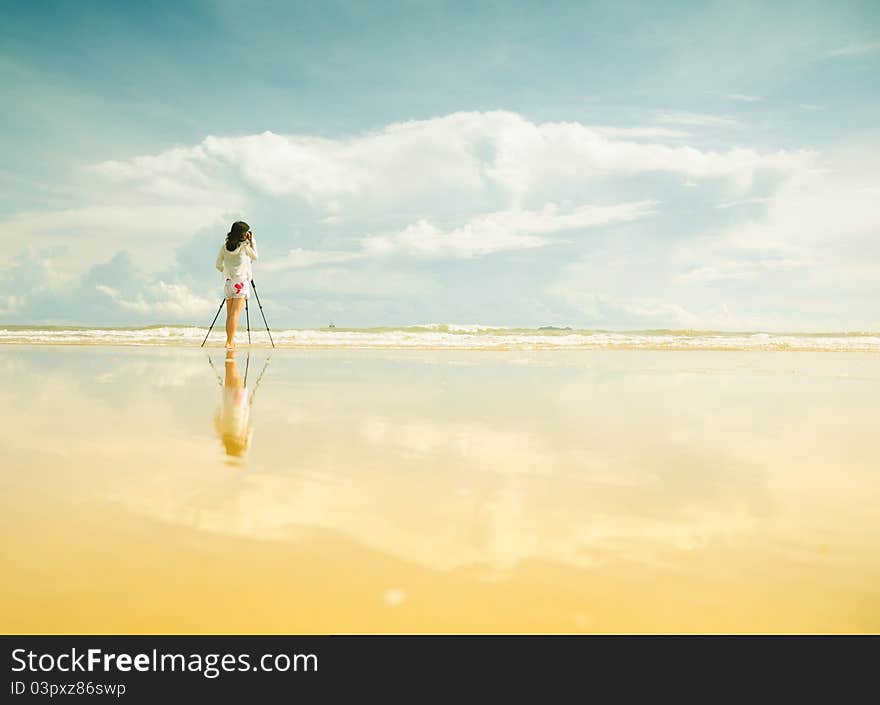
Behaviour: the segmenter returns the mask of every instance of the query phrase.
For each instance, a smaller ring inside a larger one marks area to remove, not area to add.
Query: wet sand
[[[220,351],[188,348],[0,345],[1,472],[0,631],[7,633],[87,633],[880,632],[880,436],[877,432],[880,355],[872,353],[604,351],[466,351],[286,350],[239,352],[234,367]]]

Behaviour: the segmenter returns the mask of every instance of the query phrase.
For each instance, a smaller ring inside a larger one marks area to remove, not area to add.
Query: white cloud
[[[125,300],[118,290],[102,285],[95,286],[97,290],[113,299],[121,308],[141,314],[149,314],[167,316],[175,318],[185,318],[204,314],[216,305],[216,301],[207,299],[194,294],[186,285],[178,283],[167,283],[161,280],[148,287],[133,300]]]
[[[96,285],[95,289],[113,299],[119,299],[121,296],[121,292],[117,289],[109,286],[103,285]]]
[[[300,269],[331,264],[338,264],[358,259],[364,256],[364,252],[359,252],[306,250],[301,248],[290,249],[285,257],[261,265],[265,271],[282,271],[292,269]]]
[[[290,287],[298,291],[326,292],[334,296],[347,295],[355,295],[360,299],[366,297],[386,299],[397,297],[409,298],[415,295],[429,295],[439,291],[438,281],[431,275],[421,273],[387,269],[376,270],[326,266],[298,271],[291,279]],[[351,313],[351,302],[343,304],[340,312]]]
[[[68,252],[58,264],[63,267],[65,274],[80,273],[97,263],[108,259],[119,250],[126,250],[145,271],[157,271],[169,265],[174,260],[174,248],[183,243],[202,227],[225,226],[229,218],[227,206],[219,203],[215,205],[192,203],[187,204],[165,203],[166,204],[91,205],[41,213],[24,212],[13,215],[0,222],[0,229],[18,234],[11,243],[12,254],[24,252],[32,242],[38,242],[43,246],[51,244],[66,247]]]
[[[499,194],[510,208],[521,207],[528,198],[537,194],[545,200],[553,190],[613,174],[665,172],[701,179],[728,179],[744,189],[759,171],[786,173],[810,163],[815,155],[807,150],[763,153],[737,147],[724,152],[711,152],[688,146],[672,146],[623,138],[678,137],[680,133],[663,128],[625,128],[591,127],[577,122],[533,123],[510,111],[456,113],[432,119],[391,124],[379,131],[344,139],[327,139],[304,135],[283,136],[269,132],[241,137],[210,137],[189,149],[175,148],[159,155],[98,165],[104,172],[120,180],[132,179],[147,190],[186,193],[189,188],[200,189],[222,174],[227,181],[242,178],[254,190],[277,197],[294,196],[332,216],[346,209],[430,208],[436,210],[477,209],[489,193]],[[732,118],[692,113],[663,113],[658,119],[671,123],[702,126],[736,126]]]
[[[424,218],[399,231],[369,235],[361,239],[359,251],[329,251],[292,249],[285,258],[263,266],[269,271],[279,271],[342,263],[367,257],[371,258],[395,255],[401,255],[432,259],[457,259],[478,257],[497,252],[542,247],[553,241],[542,236],[553,233],[589,228],[619,222],[631,221],[654,213],[656,201],[641,201],[611,205],[591,205],[563,208],[551,203],[539,211],[522,210],[495,212],[473,218],[460,227],[446,231]]]
[[[874,328],[880,277],[880,201],[875,197],[876,171],[873,157],[878,148],[875,140],[858,139],[828,154],[819,168],[790,176],[771,192],[759,214],[702,236],[682,242],[667,252],[668,287],[689,302],[723,297],[725,281],[731,284],[738,306],[773,309],[761,326],[765,329],[816,330],[857,330]]]
[[[626,127],[604,126],[590,126],[590,128],[601,135],[613,138],[652,139],[680,139],[690,136],[689,132],[681,130],[663,127]]]
[[[863,55],[880,51],[880,41],[873,42],[851,43],[847,45],[830,50],[825,52],[824,56],[831,58]]]
[[[659,329],[679,329],[729,331],[775,330],[780,328],[780,320],[772,315],[744,315],[731,310],[738,302],[734,299],[729,306],[724,300],[711,302],[689,298],[686,305],[661,295],[620,293],[609,288],[603,290],[601,278],[591,282],[591,275],[596,271],[589,263],[579,262],[566,267],[561,278],[548,288],[548,292],[572,306],[586,326],[592,327],[636,330]]]
[[[714,206],[719,209],[726,209],[746,205],[753,205],[768,202],[769,199],[765,197],[755,197],[751,198],[742,199],[719,203]]]
[[[603,206],[583,206],[562,212],[556,204],[547,204],[542,211],[512,211],[491,213],[472,220],[459,228],[445,232],[424,219],[399,232],[389,234],[368,236],[363,241],[365,252],[371,255],[407,254],[424,257],[469,258],[506,250],[526,249],[544,246],[551,241],[540,236],[554,232],[587,228],[610,223],[633,220],[651,214],[656,203],[651,201]]]
[[[728,99],[743,102],[758,102],[763,100],[762,97],[753,95],[736,93],[730,93],[725,95]]]
[[[13,215],[2,222],[3,227],[26,231],[30,235],[52,235],[65,229],[116,232],[136,231],[140,233],[151,232],[158,238],[174,239],[182,233],[197,227],[217,214],[215,208],[191,207],[176,204],[168,205],[121,205],[85,206],[41,213],[23,212]]]
[[[740,125],[739,121],[732,117],[701,113],[687,112],[663,112],[658,114],[656,118],[658,122],[698,127],[736,127]]]
[[[278,223],[295,223],[306,239],[278,247],[284,232],[273,233],[267,244],[288,254],[259,263],[266,272],[297,271],[282,282],[287,288],[394,297],[414,289],[425,290],[421,274],[392,278],[377,262],[387,256],[437,260],[474,258],[500,252],[544,247],[555,241],[552,235],[650,216],[656,205],[647,188],[673,189],[714,181],[710,196],[726,204],[750,201],[752,184],[759,180],[762,192],[797,179],[815,167],[819,156],[811,150],[762,151],[743,147],[709,150],[684,143],[687,133],[667,125],[636,127],[592,126],[576,122],[533,122],[509,111],[458,112],[437,118],[389,124],[377,131],[336,139],[266,132],[240,137],[210,136],[195,146],[178,146],[158,154],[104,162],[90,170],[108,186],[94,185],[103,201],[49,213],[19,213],[0,224],[70,253],[67,259],[53,255],[64,275],[78,274],[124,250],[143,274],[152,276],[172,265],[176,249],[206,227],[224,229],[249,204],[267,205]],[[166,279],[139,296],[102,289],[125,310],[179,317],[210,311],[215,306]],[[742,257],[721,249],[700,260],[682,260],[674,274],[698,278],[742,276],[734,262]],[[679,124],[730,126],[731,118],[690,113],[666,113],[661,118]],[[631,314],[647,316],[653,300],[647,288],[638,295],[613,297],[626,302]],[[351,250],[337,244],[323,251],[307,238],[311,225],[333,233],[334,242],[351,241]],[[580,205],[587,199],[610,203],[612,189],[633,200],[612,205]],[[778,251],[764,258],[797,260],[803,253]],[[640,175],[668,175],[665,185],[654,178],[639,180]],[[672,316],[663,296],[656,310]],[[634,277],[628,270],[620,270],[625,280]]]
[[[477,221],[456,229],[446,232],[426,220],[421,220],[399,232],[383,235],[372,235],[364,239],[364,246],[367,253],[374,255],[389,255],[398,253],[433,258],[468,258],[506,250],[525,249],[540,247],[547,243],[545,238],[513,232],[492,221],[492,216],[486,216]]]
[[[791,174],[769,191],[759,212],[721,228],[708,230],[705,236],[682,238],[675,244],[645,241],[638,251],[608,242],[580,261],[563,266],[557,278],[546,291],[576,309],[588,325],[623,327],[677,327],[728,330],[852,330],[869,328],[876,319],[876,300],[880,278],[880,201],[876,197],[876,169],[872,158],[877,152],[876,140],[858,139],[826,155],[816,167]]]
[[[729,226],[711,237],[697,239],[680,248],[681,259],[693,261],[695,269],[711,268],[721,273],[753,273],[797,267],[809,269],[810,280],[849,286],[857,279],[867,282],[880,280],[880,203],[871,189],[876,185],[876,169],[871,155],[876,153],[877,145],[869,142],[852,144],[828,155],[821,168],[803,171],[786,179],[769,195],[760,216]]]
[[[698,313],[678,303],[653,296],[616,295],[594,289],[589,279],[578,275],[590,268],[576,262],[567,271],[562,279],[550,287],[549,291],[576,309],[588,326],[639,329],[747,330],[761,327],[756,319],[738,318],[732,316],[724,304],[714,306]]]
[[[756,259],[758,260],[735,260],[720,262],[710,266],[702,266],[694,268],[678,277],[681,281],[704,282],[711,282],[725,280],[751,280],[764,273],[776,271],[800,269],[811,265],[810,261],[805,259],[779,257],[775,258]]]
[[[157,155],[137,156],[128,160],[110,160],[86,167],[86,172],[100,175],[112,182],[134,185],[144,193],[162,198],[183,201],[213,201],[228,188],[220,175],[211,175],[221,165],[201,144],[191,148],[176,146]]]

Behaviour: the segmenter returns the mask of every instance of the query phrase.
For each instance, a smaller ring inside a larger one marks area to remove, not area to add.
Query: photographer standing
[[[259,259],[253,234],[246,222],[236,221],[232,226],[217,257],[216,268],[225,275],[224,291],[227,308],[226,330],[227,338],[225,346],[227,350],[235,350],[234,338],[240,314],[249,295],[252,276],[251,261]]]

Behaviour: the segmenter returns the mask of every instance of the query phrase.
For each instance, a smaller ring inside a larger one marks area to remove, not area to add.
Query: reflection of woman
[[[235,221],[226,237],[226,241],[220,249],[216,262],[216,268],[225,275],[224,291],[227,307],[226,332],[227,336],[226,349],[231,350],[235,348],[234,338],[240,314],[248,297],[252,278],[251,261],[258,259],[254,237],[247,223],[240,221]]]
[[[225,363],[225,379],[222,390],[221,404],[216,411],[214,420],[216,429],[228,455],[236,457],[242,457],[250,445],[253,431],[250,420],[250,404],[248,398],[247,390],[238,370],[234,354],[228,354]]]

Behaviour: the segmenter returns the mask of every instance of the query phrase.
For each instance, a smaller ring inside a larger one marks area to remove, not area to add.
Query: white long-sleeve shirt
[[[250,281],[252,277],[251,260],[258,260],[258,256],[255,239],[244,240],[232,251],[227,250],[225,242],[221,247],[216,260],[216,268],[227,278],[233,281]]]

